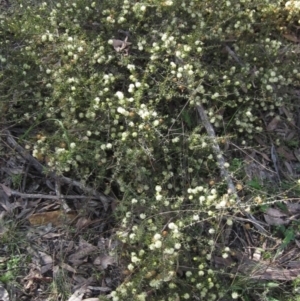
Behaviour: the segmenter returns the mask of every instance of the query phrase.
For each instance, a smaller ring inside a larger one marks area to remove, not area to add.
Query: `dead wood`
[[[113,200],[113,198],[104,194],[104,193],[98,191],[86,185],[84,185],[80,182],[61,175],[57,175],[54,171],[47,171],[47,168],[43,165],[26,151],[22,146],[20,146],[12,136],[8,130],[4,130],[3,132],[7,142],[9,146],[15,150],[30,164],[41,174],[45,174],[49,177],[62,184],[66,184],[70,186],[75,186],[79,188],[86,193],[90,195],[95,199],[97,199],[101,201],[105,210],[107,210],[110,204]],[[55,197],[61,199],[62,196],[57,196]],[[67,198],[64,195],[63,198]]]

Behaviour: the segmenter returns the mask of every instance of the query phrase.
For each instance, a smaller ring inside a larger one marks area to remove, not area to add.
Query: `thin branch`
[[[219,168],[221,176],[227,183],[228,193],[234,195],[238,204],[240,203],[240,199],[237,193],[235,186],[227,169],[225,165],[225,160],[222,152],[219,146],[215,132],[201,103],[196,106],[199,115],[203,123],[209,137],[211,138],[213,151],[217,159],[217,164]],[[255,228],[260,232],[264,234],[269,234],[262,226],[258,224],[255,218],[250,214],[242,210],[243,214],[247,216],[252,222]],[[228,242],[229,236],[231,231],[231,227],[227,227],[225,235],[225,242]],[[193,97],[197,94],[197,88],[192,94]]]
[[[214,130],[202,105],[203,104],[200,104],[196,106],[198,113],[205,127],[209,137],[211,138],[213,151],[217,159],[217,163],[220,170],[221,177],[227,182],[228,190],[228,194],[233,194],[236,198],[239,204],[240,200],[237,194],[235,186],[227,169],[225,166],[225,160],[221,150],[217,141],[217,138]]]
[[[229,54],[240,66],[244,66],[243,62],[241,62],[241,61],[235,53],[230,47],[226,45],[225,48],[226,50]]]
[[[66,195],[68,196],[62,195],[58,196],[56,195],[38,194],[33,194],[23,193],[13,190],[11,190],[11,195],[16,196],[23,198],[42,199],[46,199],[59,200],[63,198],[66,199],[97,199],[96,197],[90,196],[71,195]]]
[[[71,212],[72,210],[68,205],[61,193],[61,185],[59,180],[57,178],[55,181],[55,190],[56,194],[59,198],[60,201],[63,208],[66,213]]]

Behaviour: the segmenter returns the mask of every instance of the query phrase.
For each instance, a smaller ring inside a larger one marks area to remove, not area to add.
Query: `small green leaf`
[[[291,229],[287,229],[285,232],[285,238],[283,240],[283,244],[282,242],[281,248],[285,248],[289,243],[295,239],[295,235],[293,230]]]
[[[254,179],[252,180],[247,182],[247,186],[248,185],[253,188],[259,190],[263,189],[262,188],[262,187],[259,182],[258,180]]]

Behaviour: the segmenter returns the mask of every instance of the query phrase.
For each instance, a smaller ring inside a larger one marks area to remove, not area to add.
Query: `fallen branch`
[[[15,190],[13,190],[3,184],[0,183],[0,185],[7,196],[17,196],[26,199],[26,198],[37,199],[44,199],[61,200],[62,198],[67,199],[89,199],[87,200],[94,199],[99,199],[96,197],[91,196],[73,195],[58,195],[38,194],[34,194],[22,193]]]
[[[56,194],[59,198],[59,200],[63,208],[66,213],[71,212],[72,210],[68,205],[65,200],[65,199],[61,193],[61,186],[60,181],[56,180],[55,183],[55,190]]]
[[[58,176],[55,172],[51,171],[46,175],[54,180],[59,182],[65,184],[78,187],[86,193],[90,194],[93,198],[98,199],[102,202],[105,210],[107,210],[109,205],[113,200],[113,198],[104,194],[104,193],[96,191],[96,190],[88,186],[84,185],[78,181],[73,180],[64,176]],[[14,149],[28,162],[40,173],[45,173],[46,169],[43,165],[32,156],[22,147],[17,143],[8,130],[4,130],[3,132],[6,136],[7,144]],[[63,197],[66,198],[66,196]]]
[[[226,170],[225,163],[226,163],[216,138],[215,132],[202,105],[203,104],[198,104],[196,107],[199,115],[206,130],[208,135],[211,139],[212,143],[212,147],[215,155],[217,159],[217,163],[220,170],[221,177],[227,182],[228,192],[228,194],[233,194],[238,202],[240,202],[239,198],[236,191],[235,187],[227,169]],[[225,244],[228,244],[229,238],[230,235],[232,230],[232,226],[227,226],[225,229],[225,235],[224,240]]]
[[[198,104],[196,107],[199,115],[205,127],[209,137],[211,138],[212,146],[214,152],[217,159],[217,163],[220,170],[221,177],[227,182],[228,190],[228,194],[233,194],[236,198],[238,202],[240,202],[239,198],[237,194],[236,189],[231,178],[227,169],[225,166],[225,160],[216,138],[215,132],[212,126],[202,105]]]
[[[212,144],[212,148],[217,160],[217,164],[219,168],[221,177],[226,181],[228,189],[228,193],[234,196],[238,205],[240,203],[240,199],[237,193],[235,186],[227,169],[225,165],[226,161],[225,160],[222,152],[219,146],[215,132],[213,127],[209,120],[207,115],[202,105],[203,104],[197,104],[196,107],[199,115],[208,135],[211,139]],[[246,215],[249,219],[253,221],[254,227],[260,232],[264,234],[268,233],[262,226],[257,223],[255,218],[250,214],[244,211],[242,211],[244,215]],[[225,242],[228,242],[229,236],[231,231],[231,227],[227,227],[225,235]],[[196,90],[191,93],[193,98],[196,94],[198,89],[194,89]]]

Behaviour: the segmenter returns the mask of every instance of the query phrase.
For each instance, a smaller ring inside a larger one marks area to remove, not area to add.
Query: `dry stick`
[[[212,147],[215,154],[217,158],[217,162],[219,167],[221,176],[227,183],[228,188],[228,192],[229,194],[233,194],[236,198],[239,203],[241,201],[240,200],[238,196],[233,182],[226,167],[225,168],[225,163],[226,163],[221,150],[217,141],[216,135],[214,130],[212,126],[202,105],[198,104],[196,107],[202,121],[205,127],[209,137],[211,138],[212,142]]]
[[[98,199],[97,197],[89,196],[73,195],[59,196],[55,195],[37,194],[33,194],[23,193],[13,190],[9,190],[9,194],[14,196],[18,196],[25,199],[25,198],[38,199],[44,199],[59,200],[63,198],[66,199],[88,199],[86,200],[94,199]],[[0,185],[2,185],[1,183]]]
[[[198,104],[196,107],[199,115],[204,125],[209,137],[211,138],[212,142],[212,147],[214,152],[217,159],[217,163],[220,170],[221,177],[227,182],[228,189],[228,193],[233,195],[236,196],[238,202],[240,201],[237,194],[235,187],[229,174],[228,171],[225,166],[225,160],[223,156],[220,148],[216,138],[215,132],[212,126],[202,105],[203,104]],[[231,226],[227,226],[225,230],[225,234],[224,241],[226,245],[228,244],[230,235],[232,230],[232,224]]]
[[[238,57],[234,52],[235,51],[232,51],[230,47],[226,45],[225,48],[226,50],[229,54],[239,65],[244,66],[243,62],[241,62],[241,61]]]
[[[107,210],[109,205],[113,200],[113,198],[104,194],[104,193],[99,192],[92,188],[88,186],[86,186],[79,182],[63,176],[59,176],[54,173],[56,172],[50,172],[46,175],[49,176],[49,177],[59,181],[64,184],[66,184],[76,186],[87,193],[98,199],[102,202],[103,205],[105,210]],[[8,130],[4,130],[3,132],[7,137],[7,143],[14,149],[38,171],[38,172],[43,173],[46,169],[43,165],[34,158],[16,142],[14,138],[13,138]]]
[[[208,134],[212,141],[212,147],[215,155],[217,159],[217,163],[220,170],[221,177],[227,182],[228,189],[228,193],[234,195],[239,205],[240,201],[235,186],[227,169],[225,166],[225,160],[221,150],[217,141],[216,135],[213,127],[210,122],[206,113],[202,105],[203,104],[197,104],[196,108],[201,119]],[[256,222],[252,222],[255,228],[260,232],[264,234],[268,233],[263,227]],[[230,234],[233,226],[228,226],[225,232],[225,242],[227,245],[229,238]],[[256,219],[250,214],[246,212],[242,211],[250,220],[256,221]],[[197,93],[197,89],[192,93],[192,97]]]
[[[57,179],[55,179],[55,188],[56,194],[59,198],[61,200],[59,200],[63,208],[66,213],[71,212],[72,210],[68,205],[63,196],[61,192],[61,185],[59,180]]]
[[[225,49],[232,58],[242,67],[244,66],[244,64],[235,53],[228,45],[225,45]],[[244,83],[242,78],[239,78],[239,79],[241,82],[241,88],[246,94],[247,92],[247,85]]]

